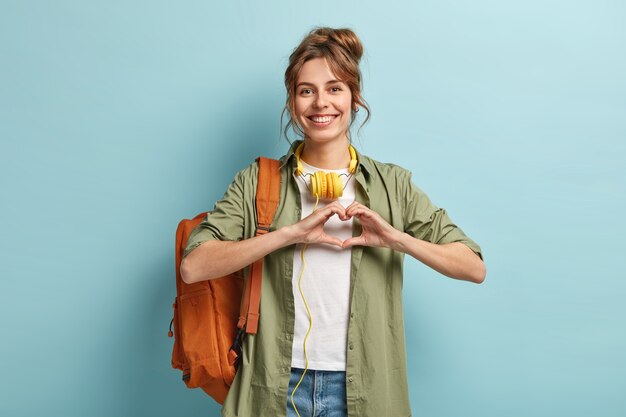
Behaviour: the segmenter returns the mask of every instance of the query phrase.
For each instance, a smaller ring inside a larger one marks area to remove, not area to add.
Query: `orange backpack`
[[[181,279],[180,265],[190,232],[211,212],[198,214],[194,219],[184,219],[179,223],[176,234],[176,285],[177,295],[173,304],[174,316],[170,323],[169,337],[174,336],[172,356],[172,367],[183,371],[182,379],[189,388],[201,388],[219,403],[223,404],[240,362],[242,345],[245,334],[256,334],[258,326],[263,258],[253,263],[244,287],[243,269],[224,277],[187,284]],[[280,191],[280,172],[279,161],[262,157],[257,158],[259,165],[258,182],[256,196],[257,223],[256,236],[268,233],[278,204]]]

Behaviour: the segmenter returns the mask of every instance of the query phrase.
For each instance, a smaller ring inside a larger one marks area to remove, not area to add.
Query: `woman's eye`
[[[312,90],[309,89],[303,89],[302,91],[301,89],[301,94],[306,94]]]
[[[335,91],[333,92],[340,91],[341,91],[341,88],[339,87],[332,87],[331,90]]]

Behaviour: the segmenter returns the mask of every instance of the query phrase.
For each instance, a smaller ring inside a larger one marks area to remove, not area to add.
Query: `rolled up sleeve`
[[[405,177],[402,181],[405,185],[404,200],[404,232],[418,239],[437,244],[442,244],[456,242],[460,242],[464,244],[474,251],[483,260],[482,250],[479,245],[466,235],[461,228],[454,223],[445,210],[434,205],[426,194],[413,183],[411,179],[412,175],[408,170]]]
[[[244,197],[242,177],[242,171],[238,172],[221,199],[215,203],[214,209],[208,213],[204,220],[193,229],[189,237],[184,253],[183,257],[187,256],[191,251],[203,243],[209,240],[236,241],[242,239],[244,234]]]

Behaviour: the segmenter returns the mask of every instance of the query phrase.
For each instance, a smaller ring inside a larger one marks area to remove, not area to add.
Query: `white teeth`
[[[319,123],[323,123],[331,121],[334,117],[335,116],[327,116],[325,117],[312,117],[311,119],[315,122]]]

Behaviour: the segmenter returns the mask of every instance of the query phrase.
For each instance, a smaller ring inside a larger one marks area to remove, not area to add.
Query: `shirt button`
[[[350,318],[354,318],[354,313],[350,313]]]
[[[349,377],[348,380],[349,382],[353,382],[353,377]]]
[[[287,340],[291,340],[292,339],[292,335],[291,334],[287,334],[286,336]]]
[[[349,345],[349,349],[352,350],[354,349],[354,346],[351,342]]]

